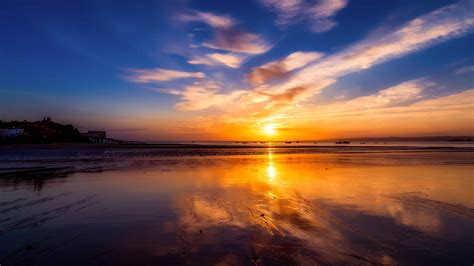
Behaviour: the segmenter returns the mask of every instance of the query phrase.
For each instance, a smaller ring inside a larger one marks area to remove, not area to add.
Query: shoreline
[[[115,144],[111,145],[97,144],[71,143],[66,143],[62,144],[10,144],[0,145],[0,155],[14,154],[15,152],[24,153],[29,151],[34,152],[47,151],[51,152],[58,151],[89,151],[93,152],[110,151],[128,151],[139,150],[153,153],[155,151],[162,155],[171,155],[177,153],[181,153],[189,155],[214,154],[242,154],[242,155],[255,153],[260,154],[267,153],[266,150],[276,153],[366,153],[389,152],[404,152],[408,153],[425,152],[464,152],[469,153],[474,152],[474,146],[470,147],[440,146],[422,146],[398,145],[388,146],[376,145],[372,146],[366,145],[324,145],[319,146],[313,145],[236,145],[176,144]]]

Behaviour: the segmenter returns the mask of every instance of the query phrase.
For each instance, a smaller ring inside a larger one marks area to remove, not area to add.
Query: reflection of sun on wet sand
[[[461,248],[471,243],[468,237],[473,231],[472,167],[465,153],[455,153],[291,154],[275,154],[271,148],[263,155],[214,156],[206,157],[128,157],[119,165],[113,160],[102,159],[88,163],[90,168],[84,167],[82,161],[64,160],[62,168],[44,168],[39,161],[29,170],[12,168],[3,172],[2,187],[5,199],[0,202],[0,211],[10,220],[0,219],[0,231],[6,239],[27,239],[14,246],[5,246],[7,242],[0,241],[3,261],[19,263],[40,258],[49,261],[38,251],[47,250],[63,263],[71,261],[56,244],[64,241],[68,243],[63,249],[73,250],[79,247],[88,255],[81,258],[84,263],[109,264],[130,262],[144,264],[215,264],[219,265],[246,264],[412,264],[421,260],[425,263],[455,263],[464,261],[468,254]],[[40,241],[45,233],[61,231],[61,238],[54,238],[50,241]],[[34,185],[38,178],[44,181],[40,187]],[[77,169],[67,173],[62,169]],[[27,238],[18,238],[23,234],[28,234]],[[27,180],[19,178],[26,173]]]
[[[288,249],[292,254],[275,254],[286,258],[300,258],[302,249],[310,256],[301,260],[297,259],[291,262],[309,261],[315,263],[319,262],[310,258],[326,258],[322,262],[337,262],[341,263],[356,260],[363,262],[380,263],[391,263],[395,261],[388,254],[396,251],[396,244],[391,240],[362,230],[330,213],[327,207],[315,201],[308,200],[298,193],[298,187],[292,181],[302,181],[301,178],[292,178],[278,172],[278,164],[273,160],[273,156],[269,153],[268,161],[252,171],[259,173],[257,179],[246,182],[242,182],[240,178],[221,179],[217,182],[228,180],[222,185],[227,188],[225,192],[217,197],[208,197],[206,193],[199,195],[186,195],[178,205],[182,212],[178,223],[182,234],[182,241],[198,249],[202,242],[213,242],[217,245],[224,245],[239,239],[245,239],[248,234],[258,234],[258,239],[253,238],[248,244],[259,250],[277,245],[299,246],[298,250]],[[347,234],[362,240],[372,247],[370,253],[360,249],[352,243],[344,241]],[[389,200],[399,194],[381,194],[377,204],[391,208],[395,203]],[[412,219],[419,219],[418,215],[423,215],[423,210],[409,214],[413,217],[410,221],[405,218],[399,222],[412,226],[419,226]],[[430,222],[439,224],[438,217],[428,216],[422,219],[425,226],[430,227]],[[393,213],[376,207],[370,211],[381,212],[389,216]],[[343,189],[344,184],[334,184],[339,189]],[[346,204],[354,204],[352,197]],[[363,198],[360,207],[366,207]],[[283,178],[283,184],[279,183],[279,177]],[[283,243],[274,237],[288,241]],[[221,230],[226,230],[222,234],[216,233]],[[319,190],[312,190],[313,196]],[[423,237],[428,241],[433,241],[428,237]],[[397,191],[394,187],[388,191]],[[463,208],[469,214],[469,208]],[[324,196],[324,192],[319,195]],[[247,176],[243,174],[238,176]]]

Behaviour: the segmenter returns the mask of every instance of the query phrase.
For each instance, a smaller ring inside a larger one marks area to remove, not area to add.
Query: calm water
[[[378,150],[347,152],[265,149],[234,152],[225,149],[184,151],[171,149],[166,151],[131,149],[64,149],[0,150],[0,264],[5,265],[105,265],[170,265],[181,264],[204,265],[382,264],[395,265],[471,265],[474,261],[474,164],[473,151]]]
[[[242,145],[251,147],[254,146],[286,146],[290,147],[303,146],[319,147],[330,146],[347,146],[370,147],[392,147],[396,146],[401,147],[465,147],[474,148],[474,141],[352,141],[347,144],[337,144],[333,141],[296,141],[291,141],[200,141],[150,141],[149,144],[184,144],[207,145],[215,145],[238,146]]]

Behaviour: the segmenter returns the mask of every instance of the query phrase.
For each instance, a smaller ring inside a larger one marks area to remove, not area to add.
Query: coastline
[[[112,144],[106,145],[102,144],[80,143],[55,143],[51,144],[4,144],[0,145],[0,150],[17,149],[138,149],[136,148],[143,149],[269,149],[273,148],[278,149],[315,149],[328,148],[341,150],[344,149],[359,149],[382,150],[445,150],[468,151],[474,151],[474,146],[465,146],[435,145],[431,146],[427,145],[379,145],[375,144],[371,145],[360,145],[356,144],[350,145],[281,145],[282,144],[274,145],[270,144],[264,145],[258,144],[232,145],[220,144],[222,145],[210,144],[181,144],[179,143],[167,144]]]

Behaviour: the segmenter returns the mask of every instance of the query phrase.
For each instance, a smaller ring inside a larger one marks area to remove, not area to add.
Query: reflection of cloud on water
[[[383,193],[400,190],[389,182],[371,182],[370,178],[365,182],[355,182],[345,185],[353,170],[339,169],[332,165],[329,172],[326,167],[316,165],[298,164],[298,170],[291,169],[270,153],[266,158],[248,168],[236,164],[215,176],[206,174],[198,180],[200,185],[205,184],[205,190],[180,196],[176,199],[174,207],[178,210],[179,239],[185,252],[189,258],[197,258],[202,255],[220,257],[216,260],[226,261],[224,247],[228,247],[241,258],[246,256],[259,259],[264,262],[307,263],[312,264],[357,263],[396,264],[400,256],[399,251],[406,249],[418,252],[442,252],[442,244],[432,249],[433,243],[441,243],[437,233],[443,225],[438,212],[427,206],[414,206],[389,196],[397,193]],[[337,197],[324,199],[329,194]],[[204,249],[213,249],[204,255]]]
[[[245,191],[240,188],[227,188],[231,190],[235,189],[246,194],[247,201],[234,201],[224,193],[218,198],[200,195],[185,196],[177,201],[177,206],[180,212],[178,216],[179,236],[183,246],[189,254],[198,253],[206,246],[211,244],[215,247],[230,245],[249,246],[256,257],[261,258],[272,250],[279,249],[277,253],[273,254],[271,259],[280,260],[287,260],[291,257],[290,263],[326,263],[358,261],[363,262],[381,262],[391,258],[379,248],[372,250],[371,254],[355,250],[352,246],[344,237],[345,225],[317,205],[310,202],[294,192],[286,191],[282,193],[263,183],[258,191]],[[269,257],[264,258],[268,261]]]
[[[439,215],[436,211],[432,209],[422,208],[410,205],[399,201],[387,200],[387,203],[384,205],[387,210],[388,214],[400,223],[409,226],[414,227],[422,231],[430,233],[437,233],[440,229],[441,225],[441,221]]]

